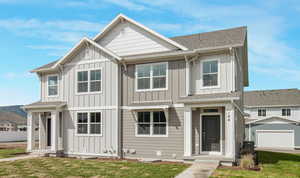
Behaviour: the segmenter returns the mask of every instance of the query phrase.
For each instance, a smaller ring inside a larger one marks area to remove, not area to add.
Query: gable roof
[[[112,57],[117,60],[121,60],[121,58],[117,55],[108,49],[103,47],[97,43],[93,41],[86,37],[84,37],[63,57],[58,60],[45,65],[41,67],[35,69],[30,72],[40,72],[45,70],[54,69],[60,64],[66,61],[70,56],[79,49],[87,42],[99,49],[103,51]],[[113,61],[116,62],[118,61]]]
[[[279,90],[264,90],[252,91],[248,91],[244,93],[244,103],[245,107],[261,107],[282,106],[300,106],[300,90],[296,89],[283,89]]]
[[[182,50],[188,50],[186,47],[181,44],[178,43],[169,38],[166,37],[158,33],[143,25],[128,17],[122,14],[120,14],[110,22],[100,33],[95,36],[93,40],[96,41],[97,41],[100,39],[108,32],[117,24],[123,21],[124,20],[139,27],[153,35],[170,44]]]
[[[294,120],[282,117],[275,116],[271,116],[271,117],[264,118],[255,120],[247,120],[249,121],[245,123],[248,124],[255,123],[257,122],[271,120],[271,119],[276,120],[282,120],[295,123],[299,123],[299,121]]]
[[[204,48],[226,47],[225,46],[231,47],[238,46],[243,46],[244,42],[246,39],[247,27],[243,26],[244,27],[239,27],[221,30],[209,32],[200,33],[189,35],[173,37],[169,38],[185,46],[190,50]]]

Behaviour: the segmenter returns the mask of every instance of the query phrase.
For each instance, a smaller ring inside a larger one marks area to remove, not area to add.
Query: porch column
[[[45,142],[46,138],[46,134],[45,121],[43,117],[43,114],[41,113],[39,113],[39,149],[41,150],[46,148],[46,144]]]
[[[190,70],[191,71],[190,67],[190,63],[186,58],[186,76],[185,74],[186,78],[186,95],[189,96],[190,94],[190,72],[191,74]]]
[[[192,154],[192,108],[190,107],[185,107],[184,114],[184,156],[191,156]]]
[[[235,156],[236,142],[235,125],[235,112],[234,108],[231,104],[227,104],[225,108],[225,132],[226,136],[225,137],[226,139],[225,144],[226,142],[225,149],[225,155],[228,157],[233,157]]]
[[[33,150],[34,146],[34,141],[35,143],[34,136],[34,125],[32,112],[28,112],[27,117],[27,151],[29,152]]]
[[[58,150],[58,127],[59,129],[58,124],[59,124],[58,119],[58,112],[56,111],[52,111],[51,114],[51,123],[52,127],[51,132],[52,136],[51,134],[51,150],[55,152]]]

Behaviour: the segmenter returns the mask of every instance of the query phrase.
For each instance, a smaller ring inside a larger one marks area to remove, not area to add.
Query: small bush
[[[240,167],[244,169],[253,169],[255,167],[254,156],[251,154],[245,154],[247,155],[243,155],[240,161]]]

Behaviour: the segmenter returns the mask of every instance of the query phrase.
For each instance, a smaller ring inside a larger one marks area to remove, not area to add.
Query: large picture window
[[[202,87],[214,87],[219,85],[219,80],[218,82],[219,75],[218,77],[219,73],[218,60],[210,60],[206,61],[203,61],[202,64],[202,78],[203,80]]]
[[[155,63],[151,64],[147,64],[137,65],[136,68],[136,91],[153,90],[166,89],[167,87],[167,63]]]
[[[57,96],[58,94],[58,75],[51,75],[50,77],[49,75],[47,81],[48,85],[48,96]]]
[[[79,112],[81,113],[77,113],[77,134],[84,135],[102,135],[102,121],[101,112]]]
[[[138,112],[137,115],[138,119],[137,124],[137,136],[166,136],[167,134],[167,120],[163,111],[149,111],[145,112]]]
[[[102,79],[101,70],[99,69],[95,70],[79,71],[77,73],[77,93],[101,92],[102,88]]]

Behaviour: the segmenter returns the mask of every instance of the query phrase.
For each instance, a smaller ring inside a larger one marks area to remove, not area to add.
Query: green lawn
[[[260,151],[259,154],[260,163],[261,171],[236,170],[228,168],[220,168],[215,171],[212,177],[229,177],[252,178],[263,178],[267,177],[272,178],[280,178],[284,177],[289,178],[293,178],[300,177],[300,154],[296,154],[280,153],[270,152]]]
[[[84,160],[68,158],[47,158],[37,158],[24,160],[20,160],[12,162],[1,162],[0,167],[0,177],[4,176],[17,177],[95,177],[93,178],[99,177],[103,178],[118,177],[126,178],[127,177],[133,178],[154,177],[165,178],[169,177],[173,177],[188,167],[190,166],[186,164],[176,163],[142,163],[133,161],[107,160]]]
[[[25,151],[25,149],[23,148],[2,148],[4,149],[0,149],[0,159],[4,158],[15,157],[17,153],[18,154],[26,152]]]

